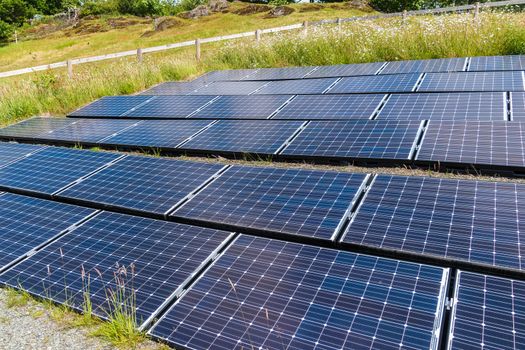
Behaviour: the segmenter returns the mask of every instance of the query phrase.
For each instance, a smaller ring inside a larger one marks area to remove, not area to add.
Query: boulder
[[[288,15],[294,12],[294,9],[288,6],[279,6],[275,7],[269,11],[268,15],[265,16],[265,18],[272,18],[284,16]]]
[[[208,8],[213,12],[221,12],[225,10],[229,7],[229,4],[227,0],[209,0],[208,4]]]
[[[205,16],[207,16],[211,13],[206,5],[200,5],[193,9],[194,10],[189,11],[179,14],[180,17],[187,19],[193,19]]]

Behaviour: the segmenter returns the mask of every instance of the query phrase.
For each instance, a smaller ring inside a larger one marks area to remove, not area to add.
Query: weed
[[[28,304],[32,299],[31,295],[27,292],[22,289],[18,290],[13,288],[7,287],[6,290],[5,288],[7,297],[6,304],[8,308],[19,307],[27,306]]]

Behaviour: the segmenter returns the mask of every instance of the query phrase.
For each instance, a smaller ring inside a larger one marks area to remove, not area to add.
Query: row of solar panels
[[[384,164],[414,164],[424,166],[439,164],[448,167],[467,167],[503,169],[519,173],[525,165],[525,122],[485,121],[391,121],[376,120],[322,121],[251,120],[146,120],[138,121],[121,119],[33,118],[0,130],[0,139],[12,141],[69,145],[97,146],[111,149],[134,150],[153,150],[169,153],[237,156],[252,155],[287,160],[306,160],[372,162]]]
[[[519,55],[512,56],[499,56],[419,60],[380,62],[357,64],[346,64],[327,66],[294,67],[284,68],[270,68],[229,70],[213,71],[197,79],[204,82],[239,80],[275,80],[296,79],[374,75],[418,73],[476,71],[510,71],[525,70],[525,56]]]
[[[152,334],[177,346],[230,349],[239,347],[276,348],[388,348],[435,349],[448,338],[450,349],[470,347],[519,348],[523,345],[525,282],[461,271],[455,275],[454,295],[448,295],[449,269],[240,234],[102,211],[9,193],[0,194],[0,214],[3,224],[0,248],[0,282],[81,309],[88,285],[95,314],[106,317],[108,292],[122,285],[133,286],[138,323]],[[379,175],[375,177],[359,174],[236,166],[224,169],[221,165],[14,144],[1,144],[0,185],[5,189],[61,198],[69,195],[99,207],[135,207],[141,202],[148,210],[161,204],[195,220],[231,225],[242,231],[252,228],[279,233],[286,239],[291,234],[327,239],[342,220],[352,220],[342,241],[421,254],[481,266],[521,271],[520,237],[525,186],[517,184]],[[453,297],[451,332],[444,337],[443,319],[447,297]],[[350,209],[364,190],[364,200],[353,213]],[[189,201],[178,200],[191,192]],[[359,227],[368,222],[365,232]]]
[[[347,95],[259,95],[237,96],[195,96],[181,95],[159,96],[111,96],[100,99],[72,113],[69,117],[95,117],[129,119],[262,119],[289,120],[346,120],[350,119],[409,120],[525,120],[525,93],[483,92],[485,93],[436,93]]]

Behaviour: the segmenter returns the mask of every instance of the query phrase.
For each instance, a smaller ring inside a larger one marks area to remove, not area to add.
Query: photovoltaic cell
[[[525,93],[519,92],[512,92],[510,97],[511,101],[511,110],[512,120],[521,121],[525,120]]]
[[[321,78],[319,79],[286,80],[284,80],[271,82],[266,85],[254,93],[256,94],[321,94],[337,80],[336,78]]]
[[[400,75],[388,75],[347,77],[343,78],[332,88],[327,92],[333,94],[338,93],[342,94],[347,93],[377,93],[400,92],[409,92],[413,91],[420,75],[418,74],[404,74]]]
[[[389,159],[409,159],[414,149],[415,143],[421,128],[421,123],[414,121],[384,121],[352,120],[351,121],[323,122],[310,122],[307,126],[280,154],[292,156],[300,156],[342,158]]]
[[[12,194],[6,193],[0,195],[0,220],[2,223],[2,228],[0,231],[0,271],[20,258],[66,230],[71,226],[87,217],[96,211],[91,209],[34,198]]]
[[[223,70],[213,71],[206,74],[196,79],[196,81],[210,82],[217,81],[235,81],[242,80],[254,74],[258,69],[239,69],[237,70]]]
[[[137,126],[126,130],[101,142],[101,144],[110,145],[127,146],[162,148],[173,148],[211,123],[211,121],[203,120],[146,120]]]
[[[268,231],[328,240],[338,232],[351,206],[360,190],[366,175],[320,171],[237,166],[229,169],[180,208],[171,215],[177,217]]]
[[[185,95],[189,94],[198,88],[203,87],[206,83],[206,81],[196,80],[195,81],[185,82],[166,82],[155,86],[141,93],[142,96],[146,95],[151,95],[155,96],[160,95]]]
[[[381,110],[377,118],[389,120],[396,119],[425,120],[507,120],[507,103],[505,93],[501,92],[486,92],[484,93],[429,93],[397,94],[391,95],[386,103]]]
[[[158,214],[165,214],[176,204],[202,185],[221,169],[224,165],[173,160],[166,158],[157,158],[129,156],[58,194],[59,197],[73,199],[113,207],[117,207]]]
[[[279,150],[286,142],[290,137],[296,133],[304,122],[296,121],[250,120],[221,120],[186,143],[180,146],[181,149],[192,150],[200,150],[212,152],[217,151],[243,153],[250,153],[273,154]]]
[[[0,142],[0,167],[2,167],[17,160],[25,157],[36,151],[43,149],[45,147],[41,146],[23,144]]]
[[[213,82],[203,87],[197,89],[190,93],[192,95],[248,95],[252,93],[256,90],[268,83],[269,82],[263,81],[221,81],[217,82]]]
[[[509,71],[505,72],[467,72],[445,73],[427,73],[423,79],[417,91],[430,92],[462,92],[503,91],[524,91],[524,83],[521,71]]]
[[[515,55],[511,56],[491,56],[471,57],[468,70],[471,71],[512,71],[525,70],[525,56],[521,55]]]
[[[35,117],[0,129],[0,138],[17,140],[15,139],[33,139],[40,134],[44,134],[71,124],[77,120],[70,118],[53,118]]]
[[[374,62],[376,63],[352,64],[345,64],[329,66],[322,66],[310,73],[305,77],[309,78],[337,77],[351,76],[370,75],[375,75],[376,73],[384,64],[383,62]]]
[[[525,268],[522,258],[523,253],[520,243],[524,239],[525,213],[521,211],[525,204],[525,186],[521,184],[498,182],[472,181],[423,177],[414,177],[379,175],[366,195],[344,237],[343,242],[391,250],[461,261],[506,269],[521,270]]]
[[[296,97],[271,119],[319,120],[340,119],[344,120],[349,119],[369,119],[375,112],[385,97],[385,95],[313,95],[311,96],[301,95]]]
[[[135,302],[127,308],[134,307],[137,325],[144,323],[185,284],[188,279],[213,256],[230,234],[226,232],[113,213],[103,212],[1,275],[0,281],[15,288],[22,288],[30,293],[61,303],[67,303],[74,308],[82,310],[85,298],[84,293],[88,291],[95,315],[105,318],[111,307],[111,293],[123,293],[125,299],[134,296]]]
[[[79,119],[74,123],[47,133],[38,135],[38,139],[73,142],[95,143],[100,140],[133,126],[136,125],[136,121],[130,120],[106,119],[102,118],[94,119]]]
[[[201,348],[226,349],[242,348],[279,349],[437,349],[445,287],[448,271],[440,268],[304,245],[241,235],[181,299],[179,299],[149,333],[176,346],[193,349]]]
[[[82,177],[89,174],[110,162],[120,157],[121,154],[101,152],[84,151],[72,149],[50,147],[0,169],[0,186],[48,194],[51,194],[57,191]]]
[[[191,118],[224,119],[266,119],[272,114],[288,100],[293,96],[289,95],[250,95],[248,96],[222,96],[211,104],[191,116]]]
[[[467,272],[459,270],[456,282],[452,320],[452,329],[449,341],[449,349],[496,349],[501,350],[525,348],[525,282],[522,281]]]
[[[98,117],[102,116],[109,117],[118,117],[125,113],[131,109],[149,101],[153,97],[149,96],[142,96],[136,95],[134,96],[106,96],[96,101],[69,114],[70,117]]]
[[[380,74],[388,74],[411,73],[438,72],[454,72],[463,71],[466,63],[466,58],[448,58],[446,59],[416,60],[397,61],[389,62],[381,72]]]
[[[525,166],[525,123],[521,122],[489,121],[430,121],[420,147],[416,160],[482,165],[521,167]]]
[[[242,79],[244,80],[278,80],[295,79],[299,79],[303,77],[316,68],[316,67],[311,66],[309,67],[299,67],[277,68],[263,68],[259,69],[255,72]]]
[[[169,96],[160,96],[158,97],[150,103],[144,105],[126,114],[125,117],[131,117],[146,118],[150,117],[165,118],[184,118],[210,102],[210,101],[217,96],[200,96],[173,95]]]

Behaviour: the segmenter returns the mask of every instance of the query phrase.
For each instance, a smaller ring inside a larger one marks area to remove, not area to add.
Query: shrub
[[[376,9],[383,12],[400,12],[406,10],[416,10],[422,8],[425,4],[425,0],[371,0],[370,3],[371,6]]]
[[[35,11],[33,7],[27,5],[24,1],[20,0],[0,0],[0,19],[8,24],[20,26],[29,18],[30,18],[34,15]]]
[[[12,37],[14,30],[12,26],[7,23],[0,20],[0,42],[6,42]]]
[[[114,14],[118,13],[116,1],[112,0],[107,1],[105,0],[89,0],[84,3],[81,9],[80,15],[83,17],[88,16],[93,16],[109,14]]]

